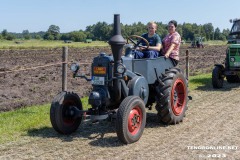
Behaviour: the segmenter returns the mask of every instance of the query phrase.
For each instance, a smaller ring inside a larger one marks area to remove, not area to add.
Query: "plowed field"
[[[61,65],[49,66],[31,70],[13,72],[9,73],[1,73],[5,71],[22,70],[33,67],[47,65],[61,62],[62,52],[61,47],[56,49],[42,50],[0,50],[0,111],[7,111],[16,108],[38,104],[50,103],[55,95],[62,90],[61,71]],[[214,64],[223,62],[226,46],[208,46],[203,49],[197,49],[195,48],[189,49],[190,55],[190,73],[193,74],[204,72],[211,72]],[[85,73],[89,76],[90,74],[90,64],[94,56],[98,55],[101,52],[111,53],[109,46],[105,48],[99,47],[94,48],[69,49],[69,56],[68,58],[69,62],[89,63],[83,65],[85,69]],[[68,89],[77,93],[81,96],[86,96],[89,92],[91,88],[90,83],[83,79],[73,79],[69,70],[68,73]],[[180,56],[182,57],[180,64],[180,68],[185,69],[185,53],[187,48],[182,47]]]

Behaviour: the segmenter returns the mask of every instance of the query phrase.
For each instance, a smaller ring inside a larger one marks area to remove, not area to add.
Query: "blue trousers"
[[[159,53],[160,52],[152,50],[144,51],[140,51],[136,50],[135,52],[134,50],[134,57],[135,59],[148,58],[157,58]]]

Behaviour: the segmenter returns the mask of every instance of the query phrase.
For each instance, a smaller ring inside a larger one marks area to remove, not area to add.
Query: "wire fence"
[[[28,67],[24,66],[19,66],[17,67],[21,69],[4,69],[0,68],[0,74],[5,74],[9,73],[25,71],[30,70],[35,70],[41,68],[49,67],[54,66],[58,66],[66,63],[69,64],[70,64],[70,62],[64,61],[46,64],[35,66]],[[57,58],[60,58],[60,54],[46,54],[44,55],[24,56],[0,57],[0,60],[9,59],[29,58],[34,58],[38,59],[41,58],[46,59],[46,57],[57,56]],[[192,54],[190,53],[188,53],[189,54],[185,56],[181,56],[182,61],[184,58],[184,63],[189,63],[190,60],[194,58],[203,58],[203,56],[190,55]],[[225,57],[225,55],[221,55],[219,56],[204,56],[205,60],[207,58],[214,58]],[[91,62],[87,63],[80,63],[83,65],[91,65]],[[184,67],[184,70],[189,70],[188,66],[187,65],[185,69]],[[186,54],[190,51],[186,50]],[[179,64],[182,66],[183,66],[183,64]]]
[[[25,71],[30,70],[35,70],[37,69],[49,67],[62,65],[66,64],[67,65],[71,63],[67,61],[66,62],[63,58],[62,60],[62,61],[40,65],[34,66],[18,66],[19,69],[0,69],[0,74],[9,74],[9,73]],[[189,52],[189,50],[186,50],[186,54],[185,56],[181,56],[181,58],[184,62],[183,63],[179,63],[180,68],[184,70],[185,70],[187,78],[188,76],[189,78],[190,66],[191,68],[190,64],[191,60],[201,58],[203,58],[203,56],[201,54],[200,56],[192,55]],[[45,54],[44,56],[42,55],[35,55],[32,57],[30,58],[39,58],[54,57],[52,56],[60,58],[60,54]],[[11,56],[9,57],[0,57],[0,60],[7,59],[11,59],[16,58],[14,59],[25,58],[29,58],[29,56],[21,56],[13,57],[15,56]],[[91,64],[92,63],[81,63],[79,64],[83,66],[81,71],[88,71],[85,69],[89,69]],[[214,64],[216,60],[215,59],[220,57],[225,57],[225,55],[215,56],[209,55],[205,55],[204,57],[206,59],[211,58],[215,58],[213,60]],[[65,55],[67,51],[68,53],[68,49],[67,47],[63,47],[63,50],[62,57],[64,57],[64,53]],[[200,63],[196,65],[201,65]],[[202,67],[201,70],[204,70]],[[194,72],[194,69],[193,70]]]

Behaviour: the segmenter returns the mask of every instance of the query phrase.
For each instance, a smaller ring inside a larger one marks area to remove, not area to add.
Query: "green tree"
[[[164,24],[161,22],[157,22],[157,29],[156,33],[159,34],[162,39],[168,34],[167,25],[168,24]]]
[[[24,30],[23,29],[22,34],[24,38],[24,39],[29,40],[31,38],[30,34],[28,30]]]
[[[70,39],[70,34],[69,33],[65,33],[61,35],[61,40],[70,40],[71,38]]]
[[[221,32],[219,28],[217,27],[214,32],[214,39],[216,40],[220,40]],[[222,37],[221,36],[221,38],[222,38]]]
[[[203,25],[203,29],[206,35],[206,39],[209,40],[213,40],[214,38],[214,28],[212,24],[213,23],[208,23]]]
[[[48,31],[51,35],[55,35],[54,36],[59,34],[60,33],[60,29],[59,26],[54,25],[50,25]]]
[[[85,38],[90,39],[94,39],[94,35],[90,32],[86,31],[85,33],[87,37]]]
[[[70,38],[72,41],[79,42],[84,42],[86,39],[87,35],[82,31],[72,31],[74,32],[70,32]]]
[[[178,24],[177,27],[176,31],[177,29],[177,31],[180,35],[181,37],[183,33],[183,30],[182,25]]]
[[[223,29],[222,35],[223,34],[227,40],[228,37],[230,32],[230,30],[228,29]]]
[[[47,31],[43,37],[45,40],[54,40],[56,38],[48,32]]]
[[[181,39],[189,40],[193,40],[194,38],[194,34],[192,28],[192,24],[188,23],[183,23],[182,30],[182,36],[183,38]]]
[[[6,29],[5,28],[2,32],[2,38],[8,40],[12,40],[16,38],[17,37],[13,34],[8,33]]]
[[[16,37],[12,34],[7,34],[7,35],[5,39],[7,40],[11,40],[10,41],[14,39],[16,39]]]
[[[97,24],[93,26],[93,33],[94,37],[98,40],[105,41],[110,39],[112,34],[111,35],[112,31],[112,26],[109,25],[105,22],[98,22]]]
[[[37,40],[41,39],[41,36],[40,35],[35,35],[35,39],[39,39]]]
[[[222,33],[220,33],[218,40],[226,41],[227,39],[227,37]]]
[[[49,35],[48,38],[48,40],[55,40],[55,39],[53,35]]]
[[[142,35],[142,34],[147,32],[147,26],[144,24],[140,22],[136,23],[133,23],[132,26],[132,30],[131,35]]]
[[[125,24],[127,25],[122,25],[122,33],[123,37],[127,38],[127,37],[131,35],[131,25],[129,25]]]
[[[5,40],[8,34],[7,30],[5,29],[2,31],[2,35]]]
[[[54,25],[50,25],[48,31],[45,33],[44,38],[44,39],[51,40],[59,40],[60,38],[60,28],[58,26]]]

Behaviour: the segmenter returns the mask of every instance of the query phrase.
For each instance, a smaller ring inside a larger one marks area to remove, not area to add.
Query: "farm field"
[[[240,135],[239,137],[240,127],[238,121],[240,114],[239,100],[240,90],[239,84],[231,84],[224,82],[224,89],[214,90],[209,84],[200,86],[189,92],[194,99],[188,103],[189,108],[183,122],[177,125],[165,126],[157,122],[156,111],[154,110],[148,112],[147,124],[142,137],[137,143],[126,145],[121,144],[118,140],[115,131],[115,126],[114,122],[108,122],[104,121],[97,124],[86,123],[81,126],[78,131],[69,136],[64,136],[56,133],[49,124],[39,129],[33,128],[29,130],[27,135],[23,135],[22,138],[16,141],[0,144],[0,159],[107,159],[212,159],[216,156],[222,159],[239,159],[240,155]],[[61,91],[61,66],[57,65],[31,70],[0,74],[0,111],[6,111],[25,106],[30,106],[34,104],[43,104],[50,103],[55,95]],[[32,66],[40,66],[60,62],[62,50],[60,47],[56,49],[34,50],[0,50],[0,72],[21,69],[25,69]],[[187,48],[190,54],[190,76],[199,73],[211,73],[214,63],[223,63],[226,46],[208,46],[203,49],[181,47],[181,53],[182,59],[180,65],[181,69],[185,67],[184,57]],[[107,46],[103,48],[98,47],[94,48],[69,49],[69,62],[79,61],[85,65],[87,75],[89,75],[89,64],[94,56],[103,51],[110,54],[110,50]],[[68,85],[68,89],[76,92],[82,97],[86,96],[92,88],[85,80],[69,78]],[[216,147],[227,146],[233,147],[230,149],[203,149],[203,147]],[[192,80],[196,82],[203,80],[197,79]],[[210,77],[206,81],[210,82]],[[193,149],[193,147],[198,147],[198,149]]]

